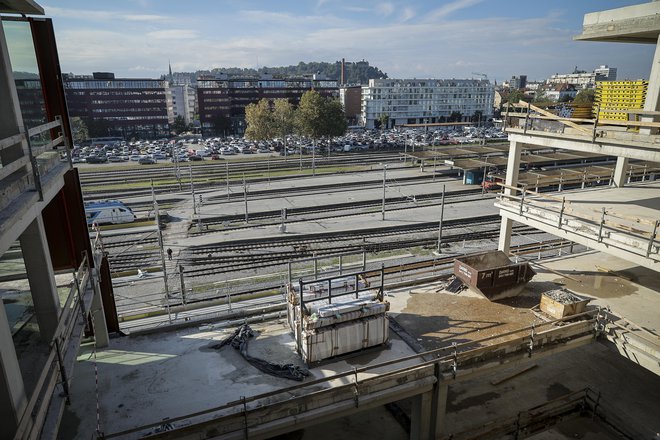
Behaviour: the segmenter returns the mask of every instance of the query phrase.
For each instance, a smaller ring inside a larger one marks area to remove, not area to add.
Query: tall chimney
[[[340,81],[340,85],[344,85],[345,83],[345,60],[346,59],[342,58],[341,65]]]

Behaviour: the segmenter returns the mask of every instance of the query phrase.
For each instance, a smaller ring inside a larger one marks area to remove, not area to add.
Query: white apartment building
[[[617,68],[601,65],[592,72],[579,71],[576,69],[573,73],[567,74],[553,74],[547,81],[548,84],[572,84],[582,89],[590,88],[594,88],[597,81],[615,81],[617,77]]]
[[[369,129],[375,128],[381,115],[387,115],[389,128],[404,124],[449,122],[450,120],[458,122],[469,122],[475,117],[484,121],[493,117],[494,87],[488,80],[474,79],[370,79],[368,86],[363,86],[361,104],[361,125]]]
[[[189,124],[194,120],[196,101],[196,91],[193,86],[184,84],[178,85],[170,85],[167,90],[167,100],[168,118],[170,123],[173,123],[178,116],[182,116],[187,124]]]

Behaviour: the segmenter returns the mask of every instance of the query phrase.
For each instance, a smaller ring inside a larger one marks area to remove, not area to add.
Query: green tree
[[[109,124],[107,120],[96,118],[91,118],[82,121],[86,125],[88,132],[88,136],[92,138],[104,137],[108,136],[109,130]]]
[[[583,104],[590,105],[595,102],[595,89],[584,89],[579,91],[573,101],[574,104]]]
[[[185,119],[180,115],[175,118],[171,128],[177,135],[187,131],[188,127],[189,126],[185,123]]]
[[[514,89],[516,90],[511,90],[508,97],[507,102],[511,104],[515,104],[519,102],[520,101],[524,101],[525,99],[525,93],[518,89]]]
[[[295,118],[297,131],[301,134],[315,140],[325,136],[339,136],[344,134],[347,128],[344,111],[339,101],[333,99],[325,98],[316,91],[310,90],[303,94],[296,112]]]
[[[377,128],[385,129],[388,128],[389,119],[389,115],[388,115],[384,113],[380,115],[377,120],[378,124],[377,123],[378,127]]]
[[[212,117],[211,123],[213,126],[216,135],[226,134],[232,127],[232,123],[230,118],[222,114],[217,114]]]
[[[88,139],[89,137],[88,129],[86,123],[79,117],[70,117],[70,122],[73,140],[74,145],[82,142]]]
[[[447,122],[461,122],[462,120],[462,115],[460,112],[454,111],[453,111],[448,118]]]
[[[274,100],[272,110],[272,117],[274,128],[274,134],[278,137],[282,137],[284,144],[283,153],[286,154],[286,142],[287,136],[293,133],[295,129],[295,110],[291,103],[287,99],[282,98]]]
[[[247,125],[245,132],[245,137],[252,140],[265,140],[273,138],[275,133],[275,126],[269,100],[264,98],[256,103],[248,104],[245,108],[245,118]]]

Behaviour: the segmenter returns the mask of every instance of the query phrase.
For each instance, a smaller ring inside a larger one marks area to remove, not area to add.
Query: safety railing
[[[660,219],[647,218],[642,216],[630,216],[612,209],[601,208],[597,209],[581,206],[579,201],[573,202],[562,197],[541,193],[527,189],[526,186],[517,187],[499,183],[503,190],[498,196],[499,207],[514,211],[519,215],[533,217],[537,220],[548,223],[552,221],[556,228],[569,230],[573,233],[587,237],[600,243],[605,242],[646,257],[658,258],[660,246],[658,239],[660,231]]]
[[[525,135],[528,131],[564,133],[567,128],[572,129],[577,136],[588,137],[592,143],[602,138],[608,138],[608,132],[613,131],[615,127],[631,130],[647,129],[656,131],[660,129],[660,122],[638,120],[640,117],[651,118],[660,116],[660,112],[640,110],[611,110],[620,113],[627,113],[634,116],[634,120],[625,121],[621,120],[599,119],[600,112],[610,110],[604,108],[596,111],[594,119],[563,117],[529,103],[521,102],[507,105],[504,120],[504,129],[521,129]],[[519,120],[517,126],[512,122],[515,118]]]
[[[3,180],[22,168],[29,166],[29,171],[31,171],[34,188],[39,194],[40,200],[43,200],[42,179],[43,175],[46,171],[37,159],[41,155],[47,151],[57,150],[61,155],[65,155],[68,159],[71,167],[70,152],[68,146],[68,141],[63,133],[61,117],[57,116],[53,121],[31,128],[25,126],[23,132],[8,137],[0,140],[0,150],[11,148],[19,144],[23,154],[13,161],[6,163],[2,163],[0,170],[0,180]],[[58,134],[54,137],[50,134],[54,132]]]
[[[49,350],[44,366],[21,418],[14,439],[30,439],[39,438],[41,429],[46,419],[51,401],[57,390],[57,386],[61,387],[60,395],[68,400],[70,375],[76,353],[78,348],[78,344],[70,345],[69,343],[74,334],[75,327],[86,326],[89,308],[91,301],[85,294],[91,282],[91,270],[88,256],[85,252],[82,262],[74,273],[73,279],[59,316],[58,323],[53,336],[49,344]]]

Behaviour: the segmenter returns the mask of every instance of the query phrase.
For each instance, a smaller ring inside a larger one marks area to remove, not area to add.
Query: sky
[[[346,0],[45,0],[39,2],[53,20],[62,71],[85,75],[95,71],[111,71],[118,77],[158,77],[167,72],[170,61],[173,71],[191,71],[227,67],[281,66],[313,61],[366,60],[393,78],[472,78],[477,72],[499,82],[515,75],[527,75],[529,80],[542,80],[555,73],[570,73],[577,67],[588,72],[603,64],[618,68],[618,79],[648,78],[654,46],[639,44],[576,42],[571,38],[581,33],[583,14],[644,2],[620,0],[554,0],[550,1],[502,0],[410,0],[406,1]]]

